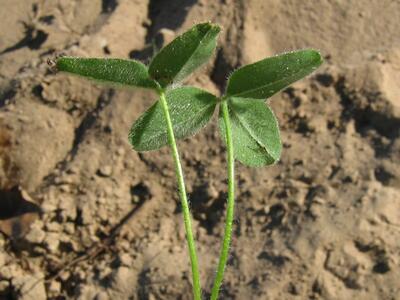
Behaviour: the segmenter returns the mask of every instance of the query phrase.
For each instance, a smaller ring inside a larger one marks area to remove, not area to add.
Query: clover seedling
[[[211,293],[211,299],[217,299],[222,282],[229,251],[234,213],[234,158],[247,166],[264,166],[273,164],[279,160],[282,148],[277,120],[269,107],[264,101],[275,93],[312,72],[323,62],[320,54],[314,50],[304,50],[287,53],[262,60],[234,71],[229,78],[225,95],[218,97],[198,88],[179,85],[183,80],[212,56],[220,29],[218,25],[210,23],[202,23],[195,26],[177,38],[160,50],[151,61],[148,67],[136,60],[92,58],[61,57],[54,62],[57,70],[82,76],[102,83],[152,89],[158,93],[159,99],[133,123],[128,139],[136,151],[155,150],[167,145],[171,148],[177,178],[192,269],[193,295],[196,300],[201,300],[201,287],[196,249],[192,231],[191,218],[185,187],[183,173],[175,139],[181,139],[196,133],[209,122],[217,106],[220,110],[219,127],[227,147],[228,195],[225,230],[217,272]]]

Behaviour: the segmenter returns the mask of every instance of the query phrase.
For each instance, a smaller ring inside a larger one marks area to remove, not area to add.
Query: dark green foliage
[[[229,78],[226,92],[228,96],[247,98],[265,99],[268,98],[277,92],[314,71],[322,62],[322,58],[318,51],[312,50],[300,50],[279,55],[265,59],[260,61],[240,68],[234,72]]]
[[[217,37],[220,31],[220,27],[218,25],[210,23],[203,23],[197,25],[174,40],[160,51],[152,60],[149,67],[149,73],[152,78],[159,82],[162,87],[182,81],[196,69],[207,61],[211,56],[215,50]]]
[[[143,64],[134,60],[62,57],[55,62],[58,70],[75,74],[104,83],[155,89],[160,93],[165,93],[176,138],[181,139],[196,133],[209,121],[218,102],[216,97],[202,90],[191,87],[174,87],[174,84],[179,83],[210,58],[216,47],[216,40],[221,28],[217,25],[208,22],[196,25],[163,48],[153,59],[148,68]],[[275,163],[280,159],[281,145],[278,123],[273,113],[264,100],[315,70],[323,62],[319,51],[308,49],[278,55],[240,68],[232,73],[228,81],[226,94],[221,101],[228,101],[229,114],[231,119],[234,150],[236,159],[248,166],[263,166]],[[169,144],[162,105],[158,101],[133,124],[128,139],[136,151],[154,150]],[[225,127],[221,122],[220,127],[223,137],[225,134]]]
[[[192,87],[182,87],[167,91],[166,96],[174,132],[176,138],[180,139],[194,134],[207,124],[213,114],[217,103],[217,99],[214,95],[199,89]],[[147,110],[132,126],[129,136],[129,140],[135,150],[140,151],[156,150],[164,146],[168,145],[168,136],[163,109],[160,102],[158,100],[154,105]]]
[[[228,101],[229,113],[231,120],[231,125],[234,153],[235,158],[244,164],[252,167],[256,167],[274,164],[279,160],[282,148],[280,138],[278,123],[276,118],[272,111],[263,100],[254,99],[238,98],[230,98]],[[225,126],[220,115],[220,127],[222,135],[225,137]]]
[[[154,80],[150,79],[147,67],[138,61],[132,60],[98,58],[62,57],[57,59],[56,66],[59,71],[67,72],[106,84],[119,85],[156,89],[157,85]]]

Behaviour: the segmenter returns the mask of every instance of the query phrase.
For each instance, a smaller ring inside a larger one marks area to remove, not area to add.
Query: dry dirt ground
[[[253,169],[237,164],[237,205],[233,244],[221,299],[400,299],[400,2],[396,0],[349,1],[339,0],[247,0],[0,0],[0,231],[0,299],[191,299],[191,276],[172,162],[168,148],[156,152],[135,153],[128,144],[127,135],[132,122],[155,101],[155,95],[147,91],[123,90],[101,87],[80,79],[51,72],[45,61],[62,52],[69,55],[132,58],[148,61],[155,45],[160,46],[197,22],[209,20],[223,25],[217,53],[209,64],[190,78],[189,83],[219,93],[224,87],[225,78],[234,68],[283,51],[309,47],[320,49],[326,60],[318,72],[273,97],[270,102],[279,119],[284,147],[281,161],[274,167]],[[210,290],[217,260],[223,227],[226,192],[225,153],[215,120],[200,133],[179,143],[192,207],[205,299]]]

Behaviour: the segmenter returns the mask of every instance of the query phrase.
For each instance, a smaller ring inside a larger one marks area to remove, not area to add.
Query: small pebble
[[[110,298],[106,292],[102,291],[100,291],[100,293],[99,291],[95,297],[95,300],[108,300]]]
[[[52,253],[54,253],[58,251],[59,243],[60,243],[59,238],[59,234],[49,232],[45,238],[44,242],[46,246],[47,249]]]
[[[111,176],[112,172],[112,167],[109,165],[105,165],[99,168],[98,173],[100,176],[107,177]]]
[[[123,253],[119,255],[119,260],[121,265],[130,267],[132,263],[132,259],[131,256],[127,253]]]
[[[46,235],[46,234],[41,228],[33,227],[25,237],[25,240],[29,242],[30,243],[38,244],[42,243]]]
[[[61,288],[61,283],[59,281],[53,280],[50,284],[48,288],[48,292],[55,294],[58,294],[60,292]]]

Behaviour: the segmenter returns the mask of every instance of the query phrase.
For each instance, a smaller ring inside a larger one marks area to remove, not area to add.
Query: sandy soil
[[[156,98],[151,92],[104,88],[80,79],[52,73],[45,61],[62,52],[69,55],[134,58],[147,62],[152,53],[153,40],[159,47],[197,22],[210,20],[224,26],[215,58],[190,79],[189,83],[218,93],[223,89],[225,78],[234,68],[283,51],[308,47],[320,49],[327,60],[318,72],[273,97],[270,102],[280,121],[284,150],[280,163],[270,168],[250,169],[237,163],[237,204],[234,239],[221,299],[400,299],[400,30],[400,2],[393,0],[328,1],[260,0],[146,0],[1,0],[0,23],[0,231],[0,299],[191,299],[190,271],[179,204],[169,150],[141,153],[133,152],[126,139],[130,125]],[[202,284],[206,294],[210,291],[222,234],[226,193],[225,152],[215,121],[199,134],[179,143],[191,202],[201,267]]]

